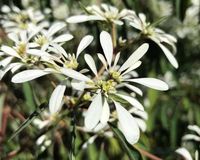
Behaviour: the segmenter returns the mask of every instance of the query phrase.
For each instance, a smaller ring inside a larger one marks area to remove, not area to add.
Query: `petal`
[[[111,65],[113,54],[113,46],[112,39],[109,33],[105,31],[102,31],[100,35],[100,42],[105,56],[109,65],[110,67]]]
[[[0,56],[6,55],[5,54],[5,53],[0,51]]]
[[[91,79],[86,76],[74,70],[65,68],[61,68],[61,70],[60,71],[65,75],[71,78],[82,81],[91,81],[89,80]]]
[[[185,140],[193,140],[199,142],[200,142],[200,137],[196,135],[191,134],[187,134],[183,136],[182,139]]]
[[[107,123],[98,123],[97,125],[93,130],[93,132],[99,132],[101,130],[105,129],[107,127]]]
[[[126,80],[130,82],[134,82],[140,84],[141,84],[150,88],[158,90],[165,91],[169,89],[169,86],[164,82],[158,79],[152,78],[135,78],[137,79],[132,79]]]
[[[89,35],[88,35],[84,37],[83,37],[80,43],[79,44],[76,54],[77,59],[79,55],[93,40],[93,36]]]
[[[188,128],[189,129],[195,132],[199,135],[200,135],[200,127],[196,125],[189,125]]]
[[[23,30],[25,31],[21,31],[19,35],[21,40],[21,41],[26,43],[27,41],[27,31]]]
[[[20,69],[23,65],[24,67],[24,64],[22,63],[16,63],[16,65],[12,67],[11,72],[13,73]]]
[[[116,107],[118,117],[120,126],[120,129],[124,135],[126,139],[130,144],[134,144],[139,140],[140,134],[139,128],[135,119],[127,110],[118,103],[116,102],[114,102]]]
[[[76,80],[72,80],[71,82],[71,86],[75,89],[81,91],[83,91],[84,90],[86,85],[85,82]]]
[[[138,125],[142,132],[145,132],[147,127],[147,126],[144,120],[139,118],[135,118],[136,121]]]
[[[74,37],[70,34],[64,34],[62,35],[61,35],[55,38],[52,42],[55,43],[65,42],[70,40]]]
[[[99,135],[95,135],[91,137],[82,145],[82,149],[86,149],[88,146],[89,145],[93,143],[98,136]]]
[[[85,127],[90,130],[91,130],[97,125],[100,120],[102,111],[102,98],[101,93],[97,93],[99,94],[92,100],[92,102],[89,107],[86,114],[85,121],[84,120],[85,124]]]
[[[107,71],[107,63],[103,55],[99,53],[98,54],[97,53],[98,57],[106,69]]]
[[[118,52],[116,56],[114,61],[113,68],[116,66],[119,60],[120,56],[120,52]]]
[[[126,83],[124,85],[131,90],[136,93],[140,95],[141,97],[143,94],[142,90],[137,87],[134,86]]]
[[[16,57],[21,58],[16,51],[12,48],[8,46],[2,46],[1,49],[2,51],[11,56],[12,56]]]
[[[78,23],[94,20],[104,20],[102,17],[93,15],[76,15],[78,16],[73,16],[68,18],[67,21],[69,23]]]
[[[131,113],[132,115],[132,113],[136,115],[142,119],[147,120],[148,119],[148,115],[147,112],[139,110],[134,107],[133,107],[128,111]]]
[[[48,74],[51,72],[47,72],[43,70],[34,69],[32,70],[26,70],[16,74],[17,75],[14,75],[11,81],[14,83],[21,83],[29,81]]]
[[[12,60],[14,58],[11,56],[12,57],[7,57],[4,59],[0,61],[0,66],[6,67]]]
[[[59,22],[55,23],[50,27],[48,31],[47,36],[50,37],[60,30],[64,28],[66,25],[65,23],[64,23]]]
[[[38,56],[40,57],[41,56],[45,55],[47,53],[38,49],[30,49],[26,51],[28,52],[27,53],[31,55]]]
[[[144,107],[143,106],[139,101],[132,97],[120,94],[115,94],[125,100],[138,109],[144,111]]]
[[[16,33],[9,33],[8,36],[8,38],[12,40],[13,42],[18,43],[19,41],[19,39]]]
[[[192,158],[189,152],[189,151],[184,148],[178,148],[175,152],[179,154],[185,158],[185,160],[192,160]]]
[[[123,73],[122,75],[124,75],[134,70],[140,66],[142,62],[140,61],[138,61],[136,62]]]
[[[128,23],[131,24],[129,25],[139,30],[142,30],[142,26],[141,23],[133,22]]]
[[[149,44],[145,43],[141,45],[137,50],[132,53],[132,54],[125,62],[121,67],[121,68],[118,70],[122,72],[123,71],[135,64],[142,56],[143,58],[143,56],[147,51],[149,47]]]
[[[110,115],[110,109],[107,101],[105,97],[104,102],[104,104],[103,105],[101,117],[100,121],[102,124],[106,124],[108,122]]]
[[[50,45],[54,47],[54,49],[56,49],[59,53],[60,54],[61,54],[65,56],[67,59],[68,56],[66,52],[63,47],[55,43]]]
[[[97,76],[97,71],[96,67],[95,62],[91,55],[87,54],[85,54],[84,57],[87,64],[95,75]]]
[[[178,63],[174,56],[173,55],[169,50],[170,49],[168,49],[163,45],[161,43],[157,43],[160,47],[169,61],[172,65],[173,66],[176,68],[178,68]]]
[[[62,101],[66,87],[67,86],[63,83],[60,84],[56,87],[51,95],[49,102],[49,109],[51,114],[53,114],[60,111],[62,103]]]
[[[3,70],[0,70],[0,80],[3,78],[6,73],[14,67],[18,65],[20,63],[10,63],[10,64],[6,66]]]

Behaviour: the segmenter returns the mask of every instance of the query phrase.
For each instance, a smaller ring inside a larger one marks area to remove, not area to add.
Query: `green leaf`
[[[190,4],[190,0],[176,0],[175,4],[176,10],[176,14],[178,18],[182,21],[184,20],[186,11]]]
[[[117,95],[113,94],[109,94],[109,97],[115,101],[125,105],[125,104],[129,104],[128,101],[127,101],[123,99]]]
[[[88,14],[91,14],[83,4],[79,1],[79,4],[82,9]]]
[[[36,108],[35,103],[33,97],[34,97],[33,94],[30,84],[27,82],[25,83],[23,83],[23,92],[26,100],[26,104],[32,108],[33,109],[35,109]]]
[[[39,106],[37,110],[36,110],[25,120],[13,134],[9,139],[8,141],[12,140],[14,137],[15,137],[24,129],[39,115],[46,107],[48,105],[45,101],[45,103],[43,103]]]
[[[131,160],[142,160],[142,157],[139,151],[133,146],[127,142],[125,138],[121,132],[114,124],[110,123],[109,124],[109,125],[112,130],[117,138],[119,142],[122,146],[126,152],[128,156],[130,159]]]
[[[158,20],[150,24],[152,25],[149,26],[154,27],[155,27],[161,23],[165,21],[169,18],[169,16],[165,16],[158,19]]]

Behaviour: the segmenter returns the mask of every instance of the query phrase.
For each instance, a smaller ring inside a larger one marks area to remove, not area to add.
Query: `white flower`
[[[64,50],[60,50],[62,49],[60,46],[59,50],[63,56],[62,59],[64,62],[63,61],[63,66],[58,69],[59,70],[61,74],[63,74],[68,77],[72,78],[74,80],[78,81],[79,83],[87,81],[90,81],[90,79],[86,76],[81,73],[81,70],[80,72],[76,71],[76,70],[78,66],[78,58],[81,52],[92,42],[93,38],[93,36],[88,35],[84,37],[83,37],[77,49],[76,54],[77,55],[71,54],[67,54]],[[65,80],[59,84],[54,90],[50,98],[49,105],[49,109],[51,114],[57,113],[61,109],[62,103],[62,101],[66,87],[65,82]],[[73,86],[73,82],[75,81],[72,81],[72,88]]]
[[[127,16],[129,14],[128,10],[124,9],[120,11],[116,8],[113,6],[112,6],[105,4],[101,4],[101,7],[94,5],[87,7],[86,9],[89,14],[85,14],[69,17],[67,20],[68,23],[79,23],[83,22],[96,20],[99,21],[105,21],[109,23],[114,23],[120,25],[124,24],[123,23],[123,18]]]
[[[186,160],[192,160],[192,157],[187,149],[183,148],[179,148],[176,150],[176,154],[177,153],[184,157],[185,159]]]
[[[184,141],[188,141],[188,140],[196,142],[199,144],[200,140],[200,127],[196,125],[190,125],[189,124],[188,129],[195,133],[191,134],[187,134],[182,137],[183,142]],[[186,148],[182,147],[180,149],[179,147],[176,151],[176,153],[180,154],[182,156],[187,160],[192,160],[192,157],[190,153]],[[198,160],[199,158],[199,153],[197,149],[195,152],[195,160]]]
[[[24,31],[23,31],[18,34],[14,33],[10,33],[8,34],[8,38],[12,40],[14,42],[14,46],[12,47],[4,45],[1,46],[1,50],[3,53],[3,60],[0,61],[0,65],[4,67],[3,68],[0,72],[0,78],[4,78],[2,77],[10,70],[13,72],[17,71],[19,69],[27,63],[33,63],[39,60],[38,59],[38,58],[32,55],[32,51],[34,51],[29,47],[31,46],[30,39],[39,31],[35,30],[37,31],[31,33]],[[36,54],[41,54],[41,51],[39,50],[33,50],[38,53]],[[15,59],[16,59],[20,62],[11,62]]]
[[[162,91],[168,90],[168,85],[164,82],[160,80],[153,78],[130,78],[131,74],[131,72],[137,68],[141,65],[141,61],[140,60],[145,53],[147,52],[149,45],[145,43],[145,44],[141,45],[135,52],[133,52],[131,56],[124,62],[122,66],[118,67],[117,64],[120,57],[120,53],[117,54],[114,60],[114,62],[112,65],[113,57],[113,46],[110,34],[104,31],[102,31],[100,35],[100,39],[101,45],[103,49],[105,57],[101,54],[98,54],[99,59],[100,59],[107,71],[112,81],[109,82],[114,85],[115,82],[117,86],[118,82],[119,83],[124,85],[124,86],[137,93],[141,95],[142,91],[138,88],[128,83],[134,83],[141,84],[148,87],[158,90],[164,90]],[[94,61],[91,56],[87,55],[87,57],[85,54],[85,58],[86,62],[93,72],[98,79],[98,76],[96,70],[97,70]],[[117,87],[116,86],[112,86],[115,87]]]
[[[28,8],[24,10],[20,10],[18,7],[14,6],[13,5],[10,9],[8,6],[3,6],[0,10],[4,13],[0,22],[7,33],[19,33],[22,31],[33,31],[38,28],[43,28],[48,26],[49,24],[48,22],[43,19],[45,18],[44,16],[39,10],[35,10],[32,8]]]
[[[142,105],[138,100],[131,96],[125,95],[118,93],[118,86],[122,85],[128,88],[141,95],[142,95],[142,91],[138,88],[128,83],[136,83],[144,85],[154,89],[161,90],[168,90],[168,85],[162,81],[154,78],[130,78],[130,72],[139,67],[141,63],[140,58],[145,54],[148,49],[148,44],[144,44],[137,49],[123,64],[121,67],[118,67],[117,64],[120,57],[120,53],[117,54],[113,61],[114,54],[113,56],[113,46],[110,34],[104,31],[102,31],[100,35],[100,40],[101,44],[105,57],[101,54],[98,54],[99,59],[101,60],[107,72],[106,76],[102,79],[98,76],[97,71],[94,60],[93,60],[92,56],[85,54],[85,60],[88,65],[96,77],[97,78],[88,84],[86,84],[86,88],[95,88],[97,96],[94,96],[92,102],[89,107],[87,113],[85,117],[85,127],[89,129],[89,130],[93,130],[98,124],[106,124],[109,120],[110,115],[111,115],[109,106],[108,102],[112,101],[115,105],[119,122],[119,127],[126,139],[129,143],[133,144],[137,142],[139,138],[139,123],[141,124],[140,120],[137,121],[125,108],[112,97],[112,95],[118,96],[120,98],[128,102],[132,106],[138,109],[143,111],[144,109]],[[142,130],[146,130],[144,126],[140,125]]]
[[[196,133],[194,134],[187,134],[182,137],[182,140],[186,141],[187,140],[192,140],[198,142],[200,142],[200,127],[196,125],[189,125],[188,128],[190,130]]]
[[[199,160],[199,153],[197,149],[195,152],[195,159],[193,159],[190,153],[186,148],[182,147],[180,148],[178,148],[175,152],[183,157],[184,157],[185,160]]]
[[[130,22],[130,26],[131,26],[141,31],[143,35],[155,42],[161,49],[164,53],[167,58],[172,65],[173,66],[176,68],[178,68],[178,63],[171,51],[166,47],[163,45],[166,44],[172,47],[174,53],[176,52],[176,48],[175,44],[177,41],[175,37],[169,34],[167,34],[162,30],[158,28],[153,27],[150,23],[146,21],[146,17],[143,13],[139,13],[138,17],[134,12],[132,12],[132,16],[129,16],[125,18]]]
[[[40,31],[40,33],[36,36],[35,37],[34,42],[32,44],[33,47],[37,47],[41,48],[42,51],[46,51],[49,47],[57,48],[56,47],[59,43],[59,46],[65,42],[70,40],[74,37],[72,35],[67,33],[55,36],[59,31],[63,30],[66,26],[66,24],[62,22],[57,22],[53,24],[52,24],[50,28],[48,30],[44,30],[44,29]]]

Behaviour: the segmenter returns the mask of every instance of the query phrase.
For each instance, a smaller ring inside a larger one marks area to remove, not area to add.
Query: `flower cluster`
[[[190,141],[196,142],[198,144],[195,153],[195,160],[198,160],[199,158],[199,152],[198,152],[200,140],[200,127],[196,125],[189,125],[188,128],[191,131],[195,133],[191,134],[187,134],[182,137],[183,142]],[[176,151],[176,153],[177,153],[182,156],[186,159],[188,160],[192,160],[192,157],[190,153],[186,148],[187,147],[180,147],[182,148],[178,148]]]
[[[5,13],[0,17],[1,18],[0,22],[7,33],[20,33],[20,32],[25,30],[34,31],[36,27],[37,28],[42,28],[47,27],[49,26],[49,22],[45,20],[45,16],[38,10],[35,10],[32,8],[31,7],[25,10],[21,10],[17,7],[16,6],[12,6],[11,8],[5,5],[1,7],[1,12]]]
[[[50,115],[57,115],[66,101],[64,101],[66,87],[69,81],[72,88],[77,94],[89,95],[86,102],[88,107],[87,111],[82,110],[85,120],[85,130],[95,132],[101,130],[109,130],[108,122],[117,122],[119,128],[129,143],[134,145],[139,140],[140,134],[140,130],[145,131],[146,127],[144,120],[146,120],[147,116],[143,106],[129,91],[142,96],[143,92],[137,85],[142,85],[156,90],[165,91],[169,88],[167,84],[159,79],[142,77],[138,78],[135,71],[142,63],[141,59],[147,52],[149,48],[149,43],[143,43],[129,56],[125,62],[120,63],[120,55],[124,53],[115,53],[113,35],[105,31],[101,31],[99,38],[103,53],[92,54],[84,54],[84,59],[89,69],[85,66],[80,66],[79,61],[79,56],[92,42],[94,38],[92,35],[87,35],[81,39],[76,51],[68,53],[62,45],[73,38],[71,34],[61,32],[63,31],[67,32],[65,29],[66,24],[62,22],[57,22],[47,26],[45,23],[44,16],[39,12],[33,12],[33,10],[20,10],[15,7],[10,8],[4,7],[4,12],[9,14],[5,15],[2,22],[8,37],[13,42],[13,46],[1,45],[1,55],[2,59],[0,62],[1,67],[0,74],[1,80],[8,71],[14,72],[20,71],[13,76],[11,81],[14,83],[22,83],[50,74],[57,74],[62,76],[61,82],[56,86],[49,99],[49,107]],[[86,8],[88,15],[84,15],[74,16],[67,19],[67,23],[76,23],[94,20],[99,20],[114,24],[123,25],[125,20],[133,27],[141,31],[143,35],[151,39],[158,44],[174,67],[177,68],[179,65],[169,50],[165,47],[163,43],[170,45],[175,51],[175,45],[176,39],[172,36],[157,28],[153,28],[146,20],[145,16],[141,14],[137,17],[134,11],[125,9],[121,11],[112,6],[104,4],[101,7],[93,6]],[[102,64],[102,67],[95,65],[99,63],[92,57],[96,55]],[[77,97],[73,95],[68,97],[69,101]]]

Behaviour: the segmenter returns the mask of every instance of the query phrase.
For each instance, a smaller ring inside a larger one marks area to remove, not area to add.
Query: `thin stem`
[[[116,33],[116,27],[115,23],[112,23],[112,32],[111,32],[113,44],[113,48],[115,48],[117,44]]]
[[[139,148],[137,148],[140,152],[141,154],[147,157],[152,160],[162,160],[162,159],[150,153],[149,152]]]

